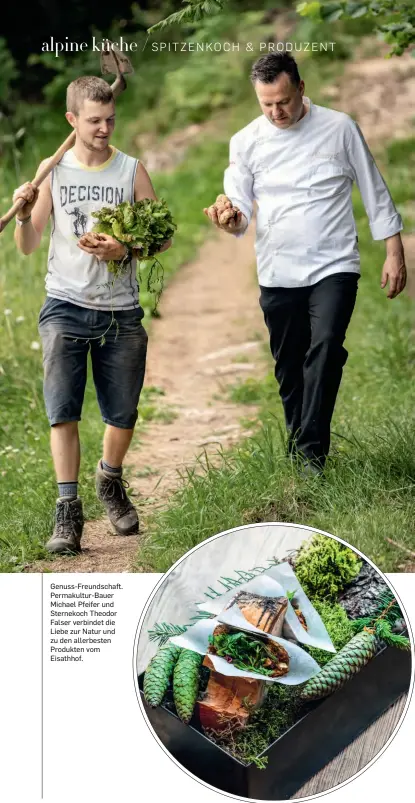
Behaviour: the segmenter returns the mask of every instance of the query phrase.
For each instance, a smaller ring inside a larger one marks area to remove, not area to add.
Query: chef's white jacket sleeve
[[[249,223],[251,219],[253,211],[253,175],[246,163],[242,150],[240,140],[235,136],[230,139],[230,162],[224,174],[224,192],[229,197],[233,204],[239,208]]]
[[[349,118],[349,140],[347,144],[348,158],[368,216],[371,233],[374,240],[383,240],[401,231],[403,227],[402,219],[393,202],[387,186],[379,171],[359,126],[356,122]]]

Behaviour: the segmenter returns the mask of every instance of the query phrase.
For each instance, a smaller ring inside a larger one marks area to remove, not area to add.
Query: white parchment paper
[[[257,673],[240,670],[229,663],[223,658],[209,653],[209,657],[216,671],[226,676],[245,677],[270,682],[275,682],[287,685],[297,685],[308,680],[320,671],[320,667],[314,659],[298,646],[284,639],[267,635],[266,638],[284,647],[289,655],[289,670],[286,675],[278,678],[273,678]],[[172,643],[178,646],[192,650],[203,655],[208,653],[209,641],[209,636],[213,634],[214,628],[224,620],[216,618],[199,621],[184,634],[170,639]],[[244,624],[240,625],[239,616],[233,617],[232,610],[228,612],[227,623],[231,624],[239,630],[258,635],[264,636],[264,632],[250,624],[242,617]]]
[[[297,579],[293,570],[289,563],[283,563],[276,566],[270,567],[264,574],[249,581],[223,595],[217,599],[209,600],[199,605],[202,609],[219,617],[220,621],[225,622],[226,608],[239,591],[244,590],[263,596],[273,597],[286,596],[288,591],[296,591],[296,597],[307,622],[308,630],[303,628],[290,602],[286,611],[282,635],[287,639],[294,638],[301,643],[335,653],[336,650],[321,618],[306,595]],[[238,627],[242,628],[247,621],[236,604],[232,609],[239,612],[239,620]]]
[[[304,591],[295,574],[294,570],[288,562],[284,562],[269,569],[266,574],[281,586],[285,593],[295,591],[296,600],[305,618],[308,627],[307,631],[303,628],[290,604],[291,614],[286,616],[284,625],[283,634],[286,638],[295,637],[299,642],[334,653],[336,650],[321,618]]]

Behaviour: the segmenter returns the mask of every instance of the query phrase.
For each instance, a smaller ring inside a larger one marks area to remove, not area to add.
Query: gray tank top
[[[48,269],[45,283],[47,294],[55,298],[66,300],[85,308],[111,310],[131,309],[138,306],[138,286],[136,278],[136,259],[132,260],[125,276],[116,279],[111,289],[107,284],[115,278],[108,270],[106,263],[83,251],[76,245],[81,235],[91,230],[96,221],[90,214],[106,206],[115,206],[123,201],[134,201],[134,183],[138,160],[125,154],[111,146],[113,152],[107,161],[98,167],[87,167],[78,161],[72,150],[67,151],[51,174],[52,210],[52,224],[48,260]]]

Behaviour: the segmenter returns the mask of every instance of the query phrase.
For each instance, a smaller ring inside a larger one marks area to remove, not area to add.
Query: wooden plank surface
[[[399,721],[405,706],[407,695],[404,695],[367,729],[351,744],[301,788],[297,792],[291,799],[297,799],[324,792],[347,780],[366,766],[379,752],[391,736]]]

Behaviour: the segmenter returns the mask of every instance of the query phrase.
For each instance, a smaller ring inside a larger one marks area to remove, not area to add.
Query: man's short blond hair
[[[104,104],[108,104],[113,100],[113,96],[111,88],[105,80],[99,77],[93,76],[83,76],[71,82],[67,88],[66,102],[67,104],[67,111],[72,113],[78,115],[85,99]]]

